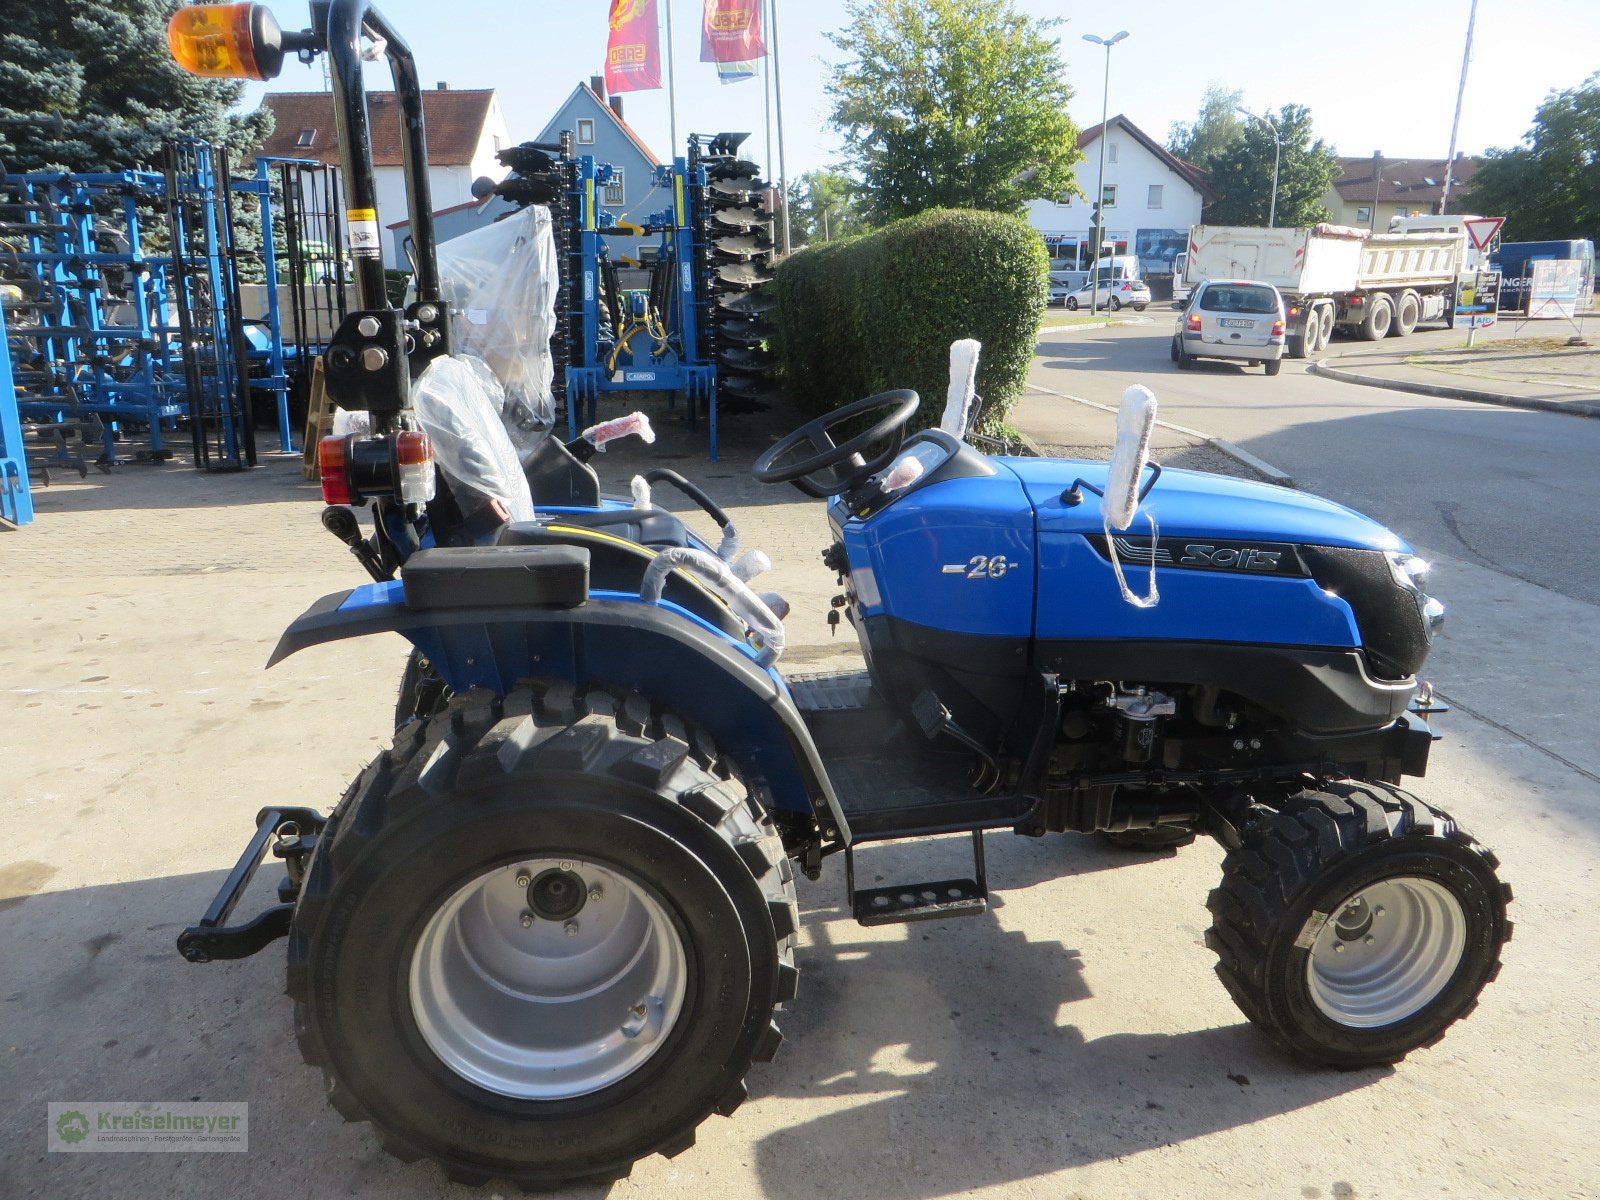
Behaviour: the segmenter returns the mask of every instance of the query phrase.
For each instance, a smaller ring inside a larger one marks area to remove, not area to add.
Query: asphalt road
[[[1179,371],[1168,355],[1174,317],[1170,309],[1156,306],[1145,314],[1150,323],[1043,336],[1031,380],[1043,387],[1114,405],[1127,383],[1144,382],[1157,393],[1163,418],[1231,440],[1288,473],[1299,487],[1357,507],[1421,546],[1590,604],[1600,603],[1600,543],[1584,535],[1600,506],[1600,421],[1350,386],[1309,373],[1303,361],[1288,360],[1277,378],[1225,362],[1201,362],[1193,371]],[[1414,335],[1406,344],[1419,350],[1460,344],[1459,332],[1431,331]],[[1367,343],[1335,340],[1330,355],[1361,353]],[[1372,349],[1393,351],[1392,339]]]

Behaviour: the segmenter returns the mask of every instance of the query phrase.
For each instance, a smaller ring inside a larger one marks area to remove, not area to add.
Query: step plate
[[[973,879],[952,879],[932,882],[858,890],[852,897],[853,916],[863,927],[982,914],[987,910],[987,893]]]

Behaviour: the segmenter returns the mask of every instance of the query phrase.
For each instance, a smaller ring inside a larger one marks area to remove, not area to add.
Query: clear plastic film
[[[455,352],[480,357],[502,386],[500,417],[517,452],[524,457],[536,447],[554,422],[555,406],[551,390],[553,368],[549,344],[554,327],[558,268],[550,215],[543,206],[532,206],[494,223],[439,244],[437,251],[442,296],[450,305]]]
[[[506,403],[504,387],[482,359],[458,354],[433,360],[413,386],[413,402],[417,416],[431,441],[436,459],[463,513],[470,516],[492,499],[500,501],[513,521],[533,520],[534,508],[529,485],[521,467],[520,456],[500,418]]]
[[[657,440],[646,413],[636,411],[627,415],[602,422],[584,429],[580,436],[591,443],[598,452],[605,452],[608,443],[628,436],[639,436],[646,444],[652,444]]]
[[[750,632],[762,665],[769,665],[778,659],[786,646],[786,634],[781,621],[768,604],[742,581],[727,563],[706,551],[685,547],[673,547],[660,550],[645,572],[640,587],[640,597],[647,603],[656,603],[661,598],[667,573],[674,569],[684,570],[702,579],[722,598]]]

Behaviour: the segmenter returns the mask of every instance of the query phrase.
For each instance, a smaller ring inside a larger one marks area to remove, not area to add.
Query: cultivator
[[[599,203],[603,190],[617,178],[612,166],[575,154],[570,133],[557,143],[526,143],[500,153],[511,174],[496,190],[517,205],[544,204],[550,209],[560,271],[556,333],[551,342],[554,393],[566,398],[569,436],[596,419],[599,398],[612,393],[662,391],[686,397],[691,422],[707,414],[712,458],[716,458],[718,412],[751,412],[767,407],[772,361],[767,345],[774,329],[766,319],[777,300],[762,290],[772,281],[773,240],[766,185],[757,178],[757,166],[736,156],[744,134],[691,135],[686,156],[656,170],[654,184],[672,198],[672,205],[636,225],[619,220]],[[657,236],[639,263],[612,252],[607,239]]]

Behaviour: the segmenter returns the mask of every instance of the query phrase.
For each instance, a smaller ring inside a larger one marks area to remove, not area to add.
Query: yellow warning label
[[[367,208],[349,208],[347,212],[347,219],[352,222],[364,221],[373,223],[377,218],[377,213],[375,209]]]

